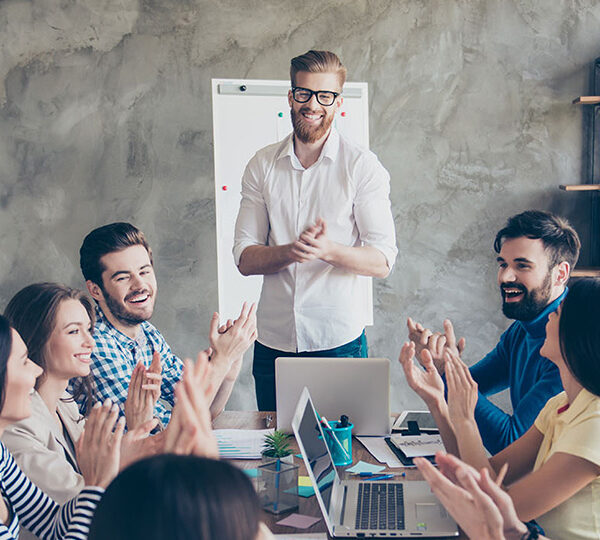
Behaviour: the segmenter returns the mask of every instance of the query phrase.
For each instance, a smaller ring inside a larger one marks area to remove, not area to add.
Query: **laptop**
[[[292,422],[292,426],[330,536],[336,537],[441,537],[458,536],[457,526],[433,494],[425,481],[410,481],[396,482],[353,480],[341,481],[324,440],[322,429],[308,391],[306,387],[301,394]]]
[[[391,431],[390,410],[390,361],[386,358],[351,358],[281,357],[276,359],[275,364],[277,429],[288,433],[292,432],[291,422],[300,396],[304,387],[308,388],[318,411],[330,421],[339,420],[342,414],[347,415],[353,426],[353,435],[389,435]]]

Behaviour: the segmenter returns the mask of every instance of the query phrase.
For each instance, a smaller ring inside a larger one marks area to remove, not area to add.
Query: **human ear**
[[[86,280],[86,286],[88,290],[88,291],[94,300],[99,301],[104,300],[103,294],[101,289],[99,285],[90,280]]]
[[[571,271],[570,265],[567,261],[563,261],[558,263],[553,270],[555,276],[554,280],[556,285],[565,286],[570,276],[570,269]]]

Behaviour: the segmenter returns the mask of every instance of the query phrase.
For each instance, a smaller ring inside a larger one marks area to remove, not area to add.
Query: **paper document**
[[[273,433],[273,429],[254,430],[232,429],[218,429],[213,431],[217,439],[220,457],[224,459],[260,459],[261,457],[265,436]]]
[[[406,456],[410,458],[422,456],[433,456],[438,451],[444,451],[445,449],[440,434],[422,434],[420,435],[405,436],[399,435],[392,435],[391,440],[395,446],[401,450]]]
[[[356,439],[361,442],[374,458],[378,460],[379,462],[384,463],[390,468],[395,468],[404,466],[400,460],[396,456],[389,447],[385,441],[385,437],[371,437],[363,436]]]

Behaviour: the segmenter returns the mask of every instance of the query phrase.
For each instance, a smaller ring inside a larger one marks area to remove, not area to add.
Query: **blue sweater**
[[[546,307],[542,313],[532,321],[516,321],[503,333],[497,346],[479,362],[470,368],[471,373],[479,388],[479,396],[475,411],[475,418],[485,446],[493,456],[524,434],[533,424],[538,414],[549,399],[563,390],[557,367],[539,353],[546,336],[545,327],[550,313],[556,310],[567,293],[566,289],[562,295]],[[486,396],[498,393],[506,388],[510,388],[510,395],[513,412],[512,416],[489,401]]]

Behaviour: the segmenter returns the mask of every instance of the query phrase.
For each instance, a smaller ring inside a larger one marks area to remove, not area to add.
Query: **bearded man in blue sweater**
[[[580,241],[576,232],[566,220],[546,212],[538,211],[527,211],[507,219],[506,226],[497,233],[494,244],[498,263],[498,282],[502,299],[502,309],[505,316],[515,321],[502,335],[496,347],[469,370],[478,385],[479,393],[475,416],[484,445],[493,456],[527,431],[547,401],[563,389],[557,367],[539,353],[546,336],[545,327],[549,314],[557,309],[567,293],[567,283],[571,270],[577,261],[580,248]],[[408,318],[409,339],[415,342],[419,359],[424,348],[429,349],[440,375],[444,373],[443,351],[447,346],[462,355],[465,345],[464,337],[456,341],[452,324],[448,319],[444,321],[444,332],[433,332]],[[490,401],[487,397],[509,388],[513,414],[508,414]]]

